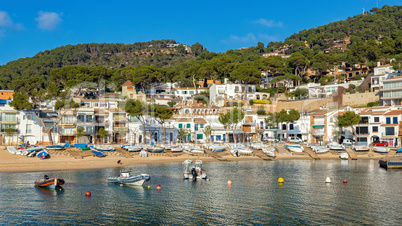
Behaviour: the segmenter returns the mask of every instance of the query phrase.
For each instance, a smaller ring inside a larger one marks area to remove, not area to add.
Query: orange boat
[[[60,186],[64,184],[66,182],[63,179],[59,178],[50,178],[46,175],[45,175],[43,180],[39,180],[35,181],[35,186],[40,187],[45,187],[56,186]]]

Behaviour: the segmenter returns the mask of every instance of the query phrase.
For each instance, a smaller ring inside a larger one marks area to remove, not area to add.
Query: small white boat
[[[203,149],[202,151],[200,148],[193,148],[192,150],[191,148],[189,152],[192,154],[204,154],[205,153]]]
[[[121,171],[119,177],[111,177],[107,178],[107,182],[113,183],[117,183],[125,185],[136,185],[140,186],[143,185],[144,182],[150,180],[150,176],[147,174],[141,174],[133,176],[130,175],[130,171]]]
[[[99,151],[113,151],[115,150],[113,146],[109,145],[94,145],[94,148]]]
[[[357,146],[353,146],[353,150],[357,151],[355,152],[365,151],[369,151],[370,148],[368,146],[364,145],[355,145]]]
[[[311,146],[311,148],[315,153],[320,154],[329,152],[329,148],[324,146]]]
[[[347,160],[349,156],[347,152],[341,152],[339,157],[341,158],[339,159]]]
[[[274,147],[271,147],[267,148],[263,148],[262,151],[269,157],[275,158],[276,156],[275,148]]]
[[[296,147],[288,146],[287,149],[288,147],[289,151],[297,153],[300,153],[304,151],[304,148],[300,146],[301,147]]]
[[[171,147],[170,149],[172,153],[178,153],[183,152],[183,148],[178,146],[176,147]]]
[[[123,147],[129,152],[138,152],[142,150],[142,147],[140,146],[125,146],[127,147]]]
[[[251,146],[251,148],[259,150],[262,150],[263,148],[267,148],[268,146],[261,143],[252,143]]]
[[[374,152],[381,153],[388,153],[389,151],[390,150],[386,147],[384,147],[374,146],[373,149]]]
[[[202,169],[202,160],[195,160],[194,163],[190,160],[186,160],[183,162],[184,166],[183,178],[186,179],[191,179],[195,180],[200,179],[207,179],[207,175],[205,171],[205,170]]]
[[[345,149],[339,144],[337,143],[330,143],[332,144],[328,144],[327,146],[330,150],[337,151],[341,151]]]

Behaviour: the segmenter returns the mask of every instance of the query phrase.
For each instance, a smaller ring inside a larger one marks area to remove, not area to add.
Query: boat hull
[[[116,183],[120,184],[129,185],[139,186],[143,185],[145,181],[149,181],[150,180],[150,176],[146,174],[142,174],[142,175],[131,176],[127,177],[110,177],[106,180],[110,183]]]
[[[35,181],[35,186],[40,187],[51,187],[60,186],[64,184],[66,182],[63,179],[59,178],[48,178],[50,179],[40,180]]]

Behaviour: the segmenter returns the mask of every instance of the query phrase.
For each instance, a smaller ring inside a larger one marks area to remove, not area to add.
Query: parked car
[[[387,141],[379,141],[377,142],[376,142],[372,145],[377,146],[388,146],[389,145]]]
[[[288,137],[288,141],[291,142],[302,142],[302,140],[298,137]]]

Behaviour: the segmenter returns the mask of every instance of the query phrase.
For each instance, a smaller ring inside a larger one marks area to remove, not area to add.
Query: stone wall
[[[378,92],[366,92],[364,93],[359,93],[343,95],[343,102],[342,100],[343,105],[348,105],[352,107],[356,107],[367,106],[367,103],[372,102],[378,102],[380,97]]]

